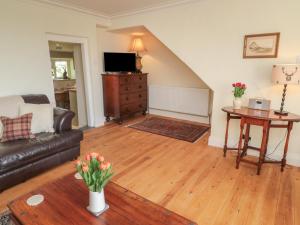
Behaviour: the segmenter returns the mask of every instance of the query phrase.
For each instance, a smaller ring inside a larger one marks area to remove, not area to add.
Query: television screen
[[[136,70],[136,60],[135,53],[117,53],[105,52],[104,55],[104,68],[105,72],[135,72]]]

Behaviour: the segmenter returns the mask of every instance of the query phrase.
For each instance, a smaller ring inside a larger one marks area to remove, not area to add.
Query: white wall
[[[146,33],[142,37],[144,43],[147,49],[147,52],[141,53],[142,57],[143,71],[149,73],[149,84],[158,85],[162,85],[186,87],[203,88],[208,88],[208,86],[183,62],[171,51],[162,43],[155,37],[151,33]],[[127,30],[115,32],[109,31],[105,28],[97,28],[97,32],[98,38],[100,57],[102,57],[103,52],[129,52],[130,46],[132,40],[132,36],[126,32]],[[130,30],[133,32],[134,30]]]
[[[232,104],[231,83],[238,81],[244,81],[249,87],[245,100],[249,97],[261,96],[271,99],[273,108],[278,108],[281,100],[281,87],[272,87],[270,74],[273,63],[294,63],[296,58],[300,53],[300,43],[299,14],[300,0],[253,0],[249,1],[243,0],[229,0],[225,1],[213,0],[203,0],[193,3],[130,16],[116,18],[112,21],[114,29],[144,25],[150,31],[170,49],[195,72],[199,75],[204,82],[214,91],[214,98],[212,120],[212,129],[210,144],[219,146],[223,145],[225,126],[225,114],[220,110],[224,106]],[[264,33],[268,32],[281,32],[281,36],[279,52],[279,57],[275,59],[242,59],[243,45],[243,38],[245,34]],[[296,124],[292,133],[288,158],[289,163],[300,165],[299,137],[300,125]],[[289,111],[300,114],[299,100],[300,96],[300,87],[290,87],[285,105]],[[282,138],[285,132],[281,130],[271,131],[270,147],[271,151]],[[235,131],[230,134],[231,143],[235,143],[238,131],[238,125],[236,121],[232,127]],[[254,144],[258,144],[259,132],[251,132]],[[280,157],[282,153],[282,147],[280,152],[276,152],[275,157]]]
[[[144,43],[148,51],[144,55],[142,60],[143,62],[143,71],[149,72],[149,85],[175,86],[176,87],[201,88],[209,89],[209,87],[183,62],[170,50],[161,42],[156,37],[151,34],[146,34],[143,38]],[[150,113],[159,115],[200,122],[205,123],[209,123],[209,117],[204,117],[196,116],[168,111],[153,109],[150,108]],[[201,104],[200,102],[194,104]]]
[[[146,31],[142,38],[148,52],[141,53],[142,57],[143,71],[149,73],[148,80],[148,85],[157,85],[181,87],[204,88],[208,88],[208,86],[184,63],[171,51],[156,38],[151,34]],[[97,28],[98,42],[103,46],[99,46],[99,57],[102,57],[102,51],[121,52],[128,52],[132,39],[130,32],[127,29],[116,32],[111,32],[104,28]],[[160,110],[150,109],[150,113],[160,115],[206,123],[209,123],[209,118],[171,112]],[[139,30],[130,29],[131,33],[139,31]]]
[[[20,94],[28,94],[43,93],[48,95],[52,102],[54,101],[53,83],[51,77],[51,69],[49,50],[47,38],[47,33],[51,33],[86,38],[89,46],[89,59],[91,71],[89,75],[92,81],[92,88],[94,108],[94,125],[102,124],[104,120],[103,114],[102,95],[99,88],[101,84],[99,74],[99,66],[102,62],[98,61],[97,44],[96,25],[109,25],[109,21],[104,19],[61,8],[55,6],[45,5],[28,0],[12,0],[6,1],[2,0],[0,10],[0,28],[1,32],[0,39],[0,59],[1,63],[0,70],[0,96]]]
[[[179,58],[154,36],[150,34],[146,34],[143,38],[144,43],[148,51],[144,53],[144,55],[142,59],[143,63],[143,71],[149,72],[149,85],[162,85],[171,86],[201,88],[209,88],[184,62],[182,62]]]
[[[130,37],[131,36],[120,33],[116,33],[108,31],[107,28],[105,28],[97,27],[97,28],[98,48],[99,58],[103,60],[103,52],[128,52],[130,43]],[[101,69],[103,72],[103,66]]]

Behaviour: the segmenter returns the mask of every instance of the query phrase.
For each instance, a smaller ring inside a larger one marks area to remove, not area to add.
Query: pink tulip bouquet
[[[112,171],[112,167],[110,162],[105,162],[104,157],[100,155],[97,153],[93,152],[93,153],[86,154],[85,161],[79,160],[76,162],[76,167],[78,172],[82,177],[85,183],[91,192],[101,192],[102,190],[109,181],[113,175]]]

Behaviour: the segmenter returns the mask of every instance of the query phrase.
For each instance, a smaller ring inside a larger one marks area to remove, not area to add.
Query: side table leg
[[[244,157],[247,153],[249,140],[250,132],[250,124],[247,124],[246,128],[245,139],[244,145],[243,148],[243,152],[241,153],[241,157]]]
[[[242,118],[240,124],[240,135],[239,139],[238,152],[236,160],[236,169],[239,169],[240,159],[241,161],[241,155],[240,153],[242,149],[242,147],[243,133],[245,121],[244,118]]]
[[[265,161],[266,154],[267,152],[267,147],[269,142],[269,138],[270,130],[271,122],[270,120],[267,132],[267,134],[266,147],[263,157],[263,164]]]
[[[257,175],[260,175],[261,168],[264,161],[265,154],[267,147],[267,143],[269,127],[269,121],[265,121],[264,123],[263,130],[263,134],[261,146],[260,151],[258,165],[257,171]]]
[[[227,149],[228,135],[229,123],[230,119],[230,115],[231,114],[227,113],[227,122],[226,127],[225,138],[223,152],[224,152],[223,156],[226,157]]]
[[[286,164],[286,157],[288,149],[290,134],[293,127],[293,122],[289,121],[291,122],[288,122],[287,135],[285,144],[283,157],[281,161],[281,172],[285,171],[284,170],[284,168]]]

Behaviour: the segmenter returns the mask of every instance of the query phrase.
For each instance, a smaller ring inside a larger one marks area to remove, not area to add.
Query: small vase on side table
[[[246,87],[247,89],[246,85],[240,82],[236,83],[233,83],[232,85],[234,89],[233,92],[234,97],[233,104],[233,108],[236,109],[241,109],[242,105],[242,97],[245,93]]]
[[[235,97],[233,101],[233,108],[236,109],[241,109],[242,105],[242,98],[240,97]]]

